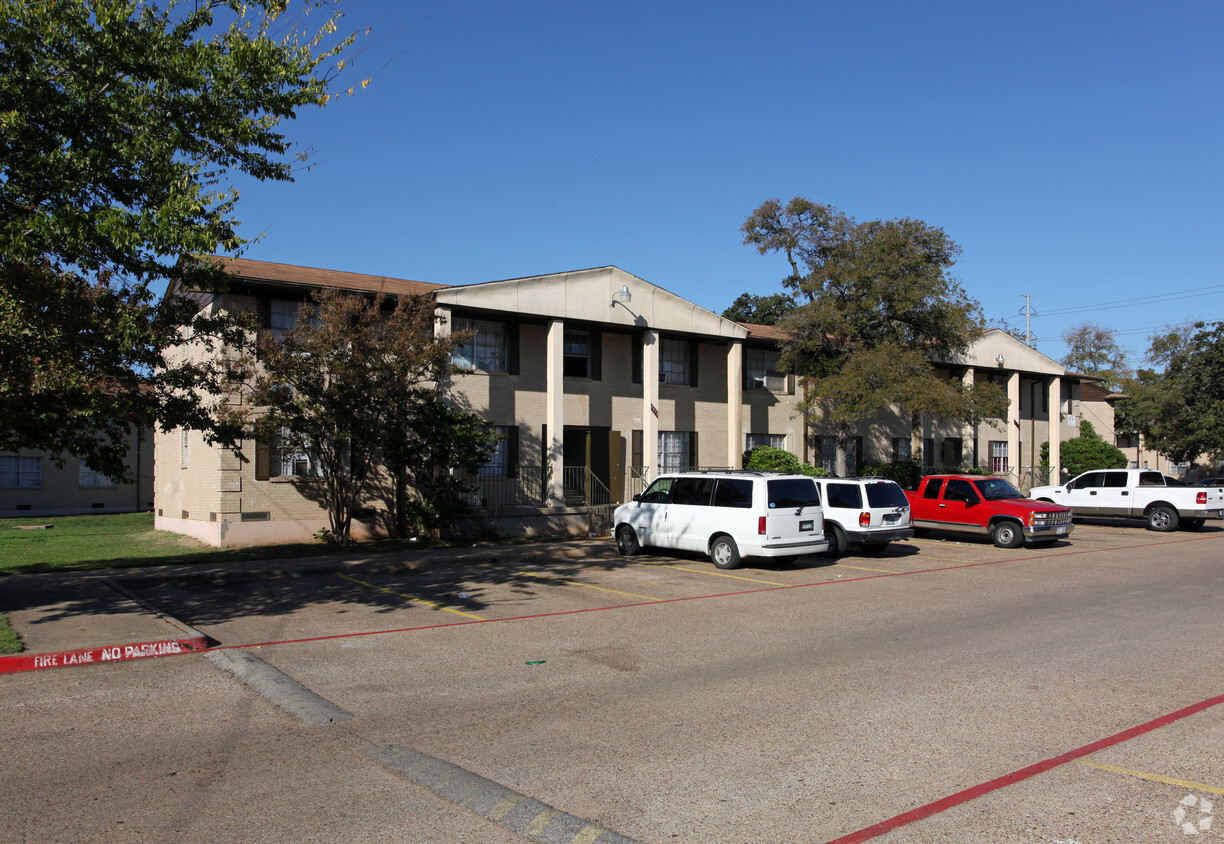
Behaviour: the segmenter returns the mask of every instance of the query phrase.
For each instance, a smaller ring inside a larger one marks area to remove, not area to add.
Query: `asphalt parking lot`
[[[5,677],[4,709],[16,778],[45,790],[49,807],[71,794],[73,810],[16,811],[0,822],[0,840],[36,840],[71,830],[73,840],[119,840],[97,783],[120,779],[126,841],[210,833],[213,840],[596,840],[602,829],[638,841],[855,841],[1128,842],[1210,840],[1215,800],[1224,792],[1224,637],[1219,588],[1224,528],[1156,535],[1133,523],[1097,521],[1080,523],[1070,541],[1049,548],[1001,550],[982,540],[924,537],[891,546],[884,556],[808,557],[793,564],[720,571],[700,556],[616,556],[610,540],[513,550],[482,545],[454,554],[303,571],[294,577],[133,577],[128,584],[142,599],[207,635],[223,651],[250,653],[353,717],[308,727],[196,654]],[[397,749],[428,755],[547,809],[591,824],[567,838],[475,815],[375,759]],[[135,760],[152,758],[182,778],[169,793],[142,778]],[[254,789],[278,806],[232,819],[243,790]],[[70,713],[75,736],[48,756],[45,744]],[[113,745],[115,722],[135,745]]]

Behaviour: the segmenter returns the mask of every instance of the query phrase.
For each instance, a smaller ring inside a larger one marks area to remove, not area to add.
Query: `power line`
[[[1174,291],[1169,293],[1124,300],[1107,305],[1102,304],[1078,306],[1052,310],[1045,312],[1045,316],[1091,311],[1095,311],[1147,305],[1160,302],[1175,301],[1190,298],[1196,298],[1205,291],[1217,291],[1224,292],[1224,284],[1211,286],[1182,291]]]

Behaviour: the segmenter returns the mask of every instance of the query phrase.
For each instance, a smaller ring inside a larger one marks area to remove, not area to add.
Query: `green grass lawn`
[[[68,571],[175,564],[210,563],[336,554],[343,549],[319,542],[284,545],[217,549],[192,538],[153,529],[154,516],[150,513],[126,514],[105,514],[19,519],[0,519],[0,575],[57,571]],[[366,554],[377,551],[421,546],[416,544],[372,542],[354,546],[356,553]],[[50,529],[22,529],[32,525],[51,525]]]

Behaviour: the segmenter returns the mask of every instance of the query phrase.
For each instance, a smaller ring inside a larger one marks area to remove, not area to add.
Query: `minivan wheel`
[[[640,545],[635,532],[631,526],[627,525],[620,525],[616,531],[616,543],[619,553],[626,556],[631,556],[637,554],[640,550]]]
[[[722,534],[714,540],[710,548],[710,557],[716,567],[720,569],[732,569],[737,567],[740,563],[741,558],[737,546],[732,538]]]
[[[994,544],[1001,548],[1015,548],[1023,543],[1023,534],[1018,524],[1010,521],[1001,521],[996,524],[991,533]]]

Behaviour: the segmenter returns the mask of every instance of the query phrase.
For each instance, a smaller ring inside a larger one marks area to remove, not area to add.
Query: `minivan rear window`
[[[820,505],[819,494],[817,486],[812,480],[802,478],[771,480],[767,482],[769,509]]]
[[[873,508],[894,507],[905,507],[909,506],[908,500],[898,484],[891,483],[870,483],[865,486],[869,505]]]

